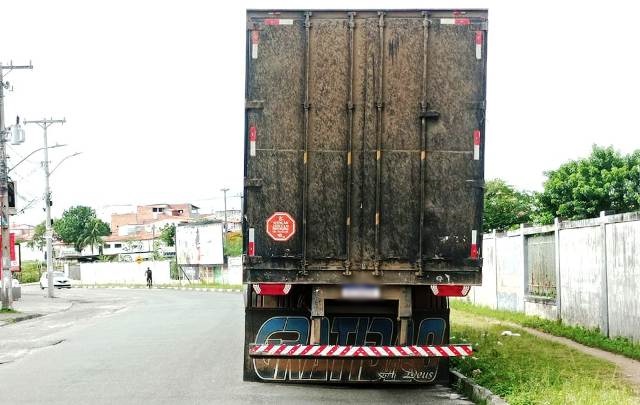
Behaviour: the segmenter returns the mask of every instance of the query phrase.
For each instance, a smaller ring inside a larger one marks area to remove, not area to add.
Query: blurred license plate
[[[342,298],[371,299],[376,299],[380,298],[380,290],[379,286],[369,285],[344,285],[342,288]]]

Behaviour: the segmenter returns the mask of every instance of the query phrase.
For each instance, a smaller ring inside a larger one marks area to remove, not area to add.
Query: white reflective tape
[[[417,352],[422,356],[428,357],[430,355],[425,350],[418,346],[414,346]]]
[[[257,43],[253,43],[252,46],[252,59],[257,59],[258,57],[258,45]]]
[[[350,348],[345,355],[346,356],[352,356],[359,348],[358,346],[354,346]]]
[[[275,345],[266,353],[270,354],[274,354],[282,345]]]
[[[294,351],[293,355],[298,355],[306,349],[309,346],[303,345],[298,348],[298,349]]]
[[[264,351],[268,346],[269,345],[262,345],[260,346],[253,351],[256,353],[260,353]]]
[[[254,157],[255,155],[256,157],[256,142],[254,141],[250,141],[250,156]]]
[[[445,25],[454,25],[455,23],[455,19],[453,18],[441,18],[440,20],[440,24]]]
[[[479,160],[480,156],[480,145],[474,145],[474,160]]]
[[[401,354],[395,347],[391,346],[389,346],[389,350],[396,356],[401,356]]]
[[[382,356],[388,356],[388,354],[384,349],[383,347],[374,347],[375,350],[377,350],[378,354]]]
[[[336,350],[331,354],[334,356],[340,356],[342,353],[346,348],[345,346],[338,346]]]
[[[334,346],[330,345],[329,345],[318,354],[321,356],[326,356],[327,354]]]
[[[249,228],[249,242],[255,242],[255,232],[254,228]]]
[[[279,19],[279,25],[293,25],[293,19]]]
[[[363,350],[370,356],[376,356],[376,355],[371,348],[367,346],[362,346]]]
[[[288,346],[280,353],[283,355],[285,355],[291,351],[295,346]]]
[[[446,354],[451,357],[455,357],[456,355],[449,347],[445,346],[441,346],[441,347]]]
[[[482,59],[482,45],[480,44],[476,44],[475,49],[475,53],[477,61]]]
[[[472,238],[471,243],[473,244],[477,244],[477,230],[472,230]]]
[[[433,355],[438,357],[442,357],[442,353],[434,347],[430,346],[426,348],[433,354]]]
[[[314,346],[305,354],[308,355],[312,355],[318,350],[320,346]]]

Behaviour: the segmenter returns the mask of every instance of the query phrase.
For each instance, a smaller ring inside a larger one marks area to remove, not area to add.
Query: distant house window
[[[106,243],[105,243],[103,247],[106,249],[109,249],[110,248],[110,244]]]
[[[152,207],[152,212],[156,213],[160,213],[164,212],[164,208],[158,207],[154,207],[153,209]]]
[[[114,246],[114,248],[121,248],[122,246],[122,244],[120,243],[115,243]]]

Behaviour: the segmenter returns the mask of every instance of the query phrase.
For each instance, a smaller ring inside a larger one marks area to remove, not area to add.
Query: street
[[[69,300],[74,304],[67,310],[35,319],[0,327],[0,379],[3,387],[2,404],[30,403],[90,404],[190,403],[404,403],[470,404],[447,387],[385,387],[381,388],[338,386],[247,383],[242,381],[243,307],[241,294],[191,291],[128,289],[73,289],[56,291],[59,300]],[[24,297],[43,294],[37,286],[27,286],[22,288]]]

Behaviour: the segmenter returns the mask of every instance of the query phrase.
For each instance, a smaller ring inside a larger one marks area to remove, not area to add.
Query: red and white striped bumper
[[[308,345],[262,344],[262,345],[249,345],[249,355],[253,357],[330,357],[353,358],[370,357],[409,358],[432,357],[463,357],[470,356],[473,352],[471,345],[455,345],[421,346],[416,345],[408,346],[351,346],[329,345]]]

